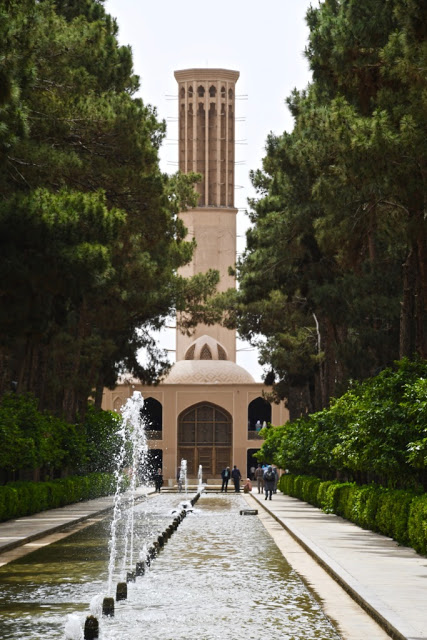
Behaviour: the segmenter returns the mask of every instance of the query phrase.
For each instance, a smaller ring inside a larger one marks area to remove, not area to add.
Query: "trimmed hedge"
[[[62,479],[45,482],[14,482],[0,487],[0,521],[3,521],[28,515],[49,509],[65,506],[64,505],[95,498],[113,493],[115,489],[115,479],[113,474],[103,473],[93,473],[86,476],[72,476]]]
[[[372,530],[392,538],[401,544],[412,546],[419,554],[427,555],[427,494],[419,495],[410,491],[394,490],[371,484],[359,486],[354,483],[333,481],[323,481],[315,477],[301,475],[283,474],[279,482],[279,489],[286,494],[301,499],[322,509],[328,513],[333,513],[355,523],[363,528]]]

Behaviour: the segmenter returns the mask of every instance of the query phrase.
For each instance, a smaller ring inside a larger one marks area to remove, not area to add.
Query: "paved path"
[[[400,546],[390,538],[367,531],[333,514],[327,514],[308,504],[280,493],[274,494],[272,500],[265,501],[264,496],[256,494],[256,488],[251,497],[264,508],[336,579],[387,631],[391,636],[399,640],[427,640],[427,558],[418,555],[412,549]]]
[[[32,515],[0,523],[0,566],[32,551],[37,547],[44,546],[70,534],[82,527],[91,524],[113,508],[114,502],[114,496],[107,496],[65,506],[61,508],[45,511]],[[136,501],[142,500],[147,495],[147,489],[140,486],[137,490]],[[153,493],[154,489],[149,488],[148,493]],[[128,494],[124,494],[123,498],[125,501]],[[42,538],[43,542],[36,542]]]

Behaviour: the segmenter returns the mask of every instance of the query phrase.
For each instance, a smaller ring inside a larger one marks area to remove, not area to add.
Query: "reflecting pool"
[[[340,636],[322,611],[321,607],[286,561],[257,517],[239,515],[239,509],[248,508],[243,496],[230,494],[204,494],[181,524],[143,576],[128,584],[128,600],[116,603],[114,618],[100,618],[100,639],[107,640],[161,639],[166,640],[213,640],[227,637],[247,640],[260,637],[287,640],[339,640]],[[83,622],[98,595],[98,603],[107,594],[110,520],[107,518],[57,543],[40,549],[0,569],[0,638],[4,640],[22,638],[27,640],[64,639],[67,614],[78,614]],[[171,512],[184,499],[182,494],[158,494],[135,506],[135,560],[172,520]],[[113,582],[117,583],[130,568],[119,565],[123,547],[118,549],[118,559]]]

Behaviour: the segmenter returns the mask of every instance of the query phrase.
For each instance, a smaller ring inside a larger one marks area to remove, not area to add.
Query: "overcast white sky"
[[[247,208],[247,198],[254,195],[249,179],[249,171],[261,167],[267,135],[272,131],[277,134],[292,129],[292,120],[284,101],[294,87],[303,89],[311,79],[303,53],[307,42],[308,32],[304,17],[309,4],[318,6],[318,0],[217,0],[213,2],[186,0],[106,0],[105,9],[118,20],[120,42],[132,46],[135,72],[140,76],[141,86],[139,94],[145,102],[157,107],[159,118],[166,120],[168,133],[161,152],[161,169],[172,174],[177,170],[177,85],[173,75],[175,70],[200,67],[223,68],[237,70],[241,73],[236,88],[236,142],[236,162],[245,164],[237,164],[235,178],[236,185],[235,204],[240,210],[238,216],[238,254],[243,250],[245,242],[244,235],[248,222],[243,210]],[[262,369],[257,363],[256,352],[248,349],[248,345],[238,342],[238,364],[248,369],[257,381],[261,380]],[[161,346],[174,350],[175,331],[169,330],[161,335]]]

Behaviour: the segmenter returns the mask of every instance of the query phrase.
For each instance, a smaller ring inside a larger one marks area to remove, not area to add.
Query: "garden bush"
[[[94,473],[87,476],[71,476],[65,479],[42,482],[15,482],[0,487],[0,521],[3,521],[62,506],[80,501],[111,494],[115,487],[115,480],[113,474],[99,473]]]
[[[375,518],[376,530],[391,537],[402,544],[409,544],[408,523],[410,505],[415,498],[413,494],[400,490],[390,490],[384,489],[379,496]]]
[[[419,554],[427,555],[427,494],[414,498],[409,507],[408,532],[409,543]]]

